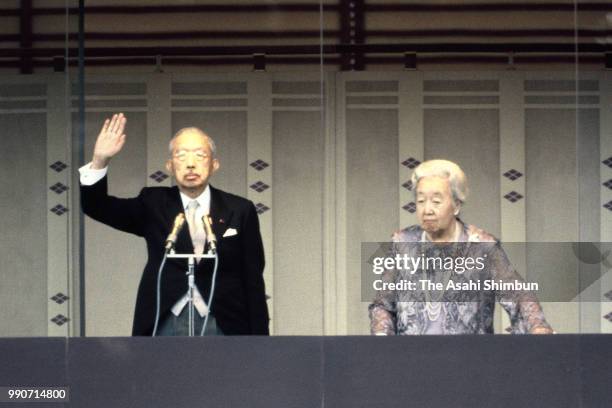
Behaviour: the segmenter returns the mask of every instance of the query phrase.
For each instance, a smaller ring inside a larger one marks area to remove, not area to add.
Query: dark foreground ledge
[[[54,407],[114,408],[125,407],[237,407],[254,408],[329,407],[333,408],[432,407],[555,407],[612,407],[612,335],[557,335],[553,336],[445,336],[397,337],[236,337],[212,338],[0,338],[0,386],[69,386],[71,403],[5,403],[0,406],[49,408]]]

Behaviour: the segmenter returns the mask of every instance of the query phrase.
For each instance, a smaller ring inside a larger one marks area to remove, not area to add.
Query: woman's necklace
[[[425,308],[427,316],[430,321],[437,321],[441,314],[443,309],[446,313],[446,310],[442,302],[437,301],[433,302],[427,299],[425,303]],[[459,242],[461,237],[462,229],[462,224],[457,221],[456,220],[454,238],[454,242]],[[421,237],[421,242],[428,242],[427,235],[424,230]],[[426,293],[427,298],[429,298],[429,292]]]
[[[442,309],[442,302],[433,302],[427,301],[425,305],[425,307],[427,314],[429,320],[433,322],[433,321],[437,321],[440,316]]]

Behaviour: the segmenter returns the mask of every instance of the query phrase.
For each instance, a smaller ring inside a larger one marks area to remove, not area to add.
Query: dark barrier
[[[129,407],[283,407],[351,407],[497,407],[612,407],[612,391],[608,383],[612,375],[612,335],[496,336],[477,336],[361,337],[268,337],[178,338],[22,338],[0,339],[0,386],[5,394],[9,388],[69,387],[70,403],[4,402],[1,406],[112,408]]]

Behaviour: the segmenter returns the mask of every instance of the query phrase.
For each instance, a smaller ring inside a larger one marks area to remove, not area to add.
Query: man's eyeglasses
[[[193,154],[196,161],[202,162],[206,161],[210,159],[210,155],[204,152],[200,151],[191,152],[183,151],[177,151],[173,156],[173,158],[180,162],[182,162],[186,161],[189,154]]]

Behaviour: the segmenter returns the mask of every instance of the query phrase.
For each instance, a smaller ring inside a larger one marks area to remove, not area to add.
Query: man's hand
[[[111,119],[106,119],[102,128],[96,140],[91,167],[94,169],[101,169],[107,166],[111,158],[117,154],[122,148],[126,140],[126,136],[124,130],[127,119],[122,113],[114,114]]]

